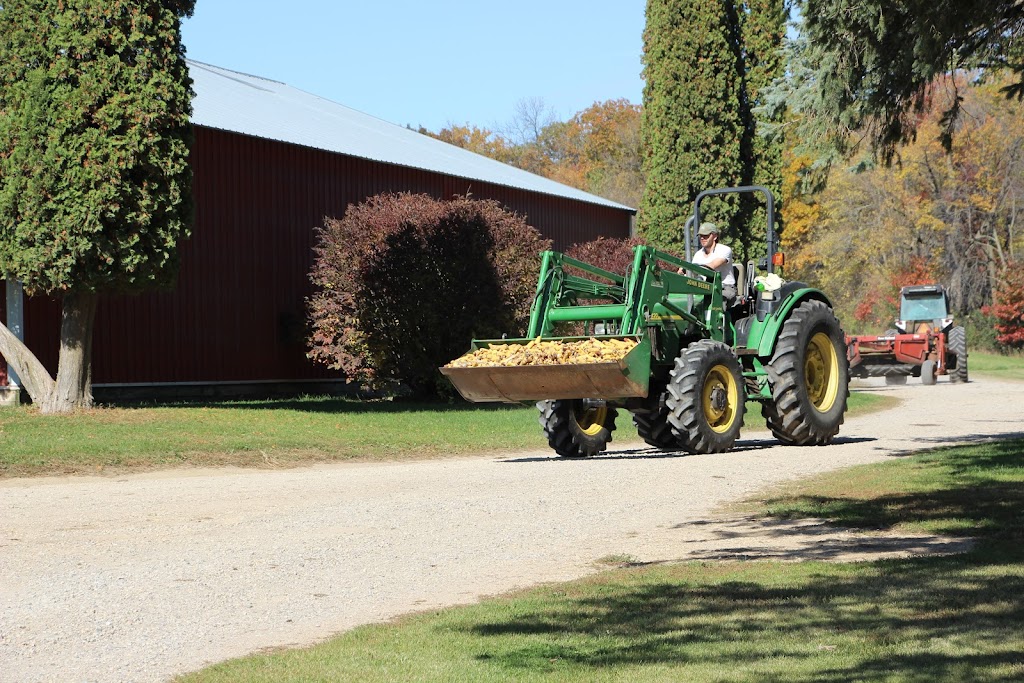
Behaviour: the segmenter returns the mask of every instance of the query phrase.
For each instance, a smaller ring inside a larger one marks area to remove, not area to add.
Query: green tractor
[[[610,272],[550,250],[544,253],[527,337],[516,339],[473,340],[472,350],[495,345],[518,345],[540,340],[567,343],[588,339],[629,339],[637,343],[627,355],[614,361],[580,364],[462,367],[440,368],[468,401],[536,402],[549,445],[563,457],[593,456],[607,449],[620,410],[630,411],[641,439],[658,449],[713,454],[732,449],[741,431],[747,401],[759,402],[768,427],[781,442],[790,445],[825,445],[837,435],[847,407],[849,372],[844,333],[826,295],[799,282],[785,282],[772,271],[780,264],[772,193],[762,186],[706,190],[695,199],[693,215],[686,222],[686,260],[648,246],[637,246],[627,273]],[[767,253],[760,266],[767,274],[756,278],[753,262],[735,268],[738,295],[733,306],[725,307],[720,273],[690,262],[693,226],[699,226],[701,201],[712,195],[753,191],[764,195],[767,215]]]

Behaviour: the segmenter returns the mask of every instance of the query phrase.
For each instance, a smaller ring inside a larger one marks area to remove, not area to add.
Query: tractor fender
[[[766,358],[772,355],[781,329],[793,309],[802,302],[809,300],[818,300],[833,308],[832,302],[822,291],[811,287],[802,282],[792,281],[785,284],[775,292],[775,296],[772,300],[758,303],[764,310],[764,314],[757,316],[752,325],[746,345],[748,349],[756,349],[759,357]]]

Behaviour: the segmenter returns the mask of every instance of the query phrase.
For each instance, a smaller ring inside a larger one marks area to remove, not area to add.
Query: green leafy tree
[[[781,153],[777,142],[760,141],[755,112],[763,86],[778,76],[784,15],[781,0],[754,0],[750,2],[687,0],[649,0],[644,38],[644,108],[641,132],[647,181],[640,209],[639,228],[651,242],[670,250],[682,251],[683,228],[696,195],[705,188],[766,183],[777,193],[781,187]],[[724,231],[741,257],[751,252],[755,238],[754,213],[749,203],[732,196],[706,202],[701,208],[709,218],[728,226]]]
[[[4,0],[0,6],[0,275],[22,281],[26,293],[58,296],[62,301],[61,345],[56,380],[8,329],[0,325],[0,351],[19,375],[30,396],[46,412],[63,412],[91,405],[91,340],[98,295],[108,292],[131,292],[172,283],[176,270],[176,243],[187,235],[191,218],[189,147],[191,87],[181,42],[180,21],[193,12],[194,0]]]
[[[865,135],[886,162],[891,160],[899,145],[913,139],[918,127],[918,114],[928,106],[932,82],[965,69],[1010,67],[1017,76],[1003,91],[1019,99],[1024,95],[1024,66],[1021,37],[1024,30],[1024,4],[1017,0],[932,0],[928,2],[908,2],[904,0],[797,0],[807,41],[800,59],[803,70],[796,88],[806,92],[798,97],[807,116],[802,137],[825,140],[845,154],[851,142]],[[948,149],[962,112],[962,100],[954,96],[943,114],[940,138]],[[959,86],[950,79],[946,85],[955,91]]]

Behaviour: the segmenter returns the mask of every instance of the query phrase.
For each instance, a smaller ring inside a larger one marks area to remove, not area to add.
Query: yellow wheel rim
[[[830,338],[826,333],[818,332],[812,337],[808,346],[805,361],[805,379],[808,397],[813,406],[821,412],[827,412],[834,406],[838,394],[839,378],[838,357]]]
[[[575,418],[582,433],[588,436],[596,436],[604,427],[608,412],[608,408],[604,406],[585,409],[578,409],[575,413]]]
[[[725,433],[730,429],[736,418],[739,396],[739,390],[733,375],[726,366],[716,365],[710,370],[702,390],[702,406],[705,417],[711,429],[718,433]]]

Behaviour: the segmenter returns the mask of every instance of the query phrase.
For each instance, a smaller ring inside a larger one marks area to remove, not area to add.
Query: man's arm
[[[712,258],[708,261],[702,265],[712,270],[715,270],[725,263],[729,262],[730,259],[716,256]]]
[[[716,270],[723,265],[732,261],[732,250],[725,245],[717,244],[711,254],[709,259],[704,265],[710,269]]]

